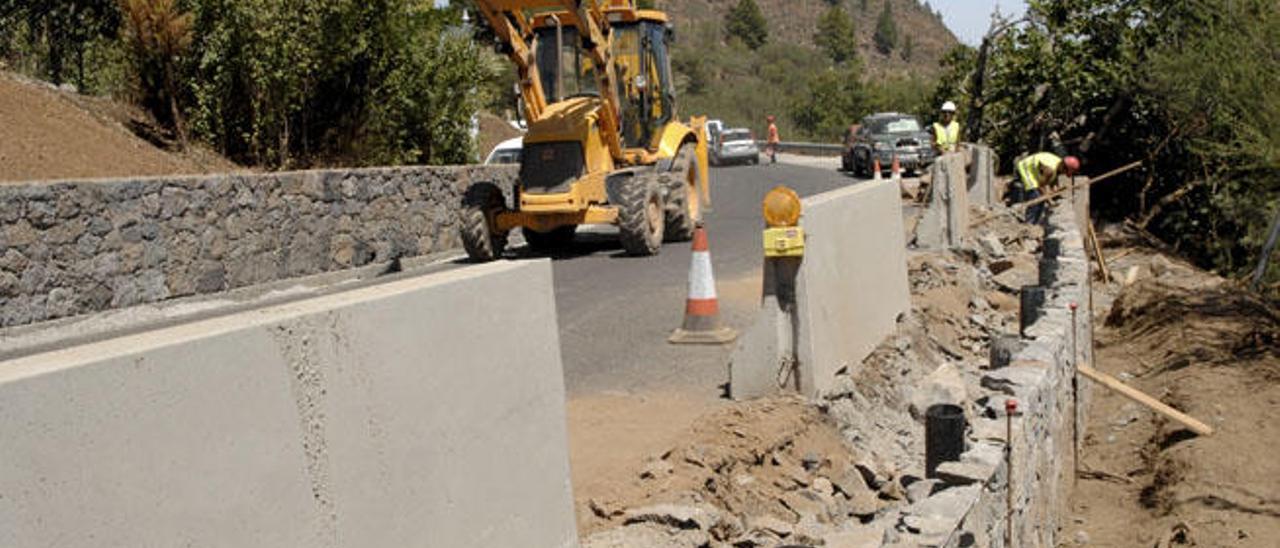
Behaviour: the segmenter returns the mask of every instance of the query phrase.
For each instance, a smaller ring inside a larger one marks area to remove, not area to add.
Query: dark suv
[[[897,113],[879,113],[865,117],[855,131],[847,136],[842,159],[843,169],[858,175],[871,176],[875,158],[879,158],[882,172],[891,170],[892,160],[896,154],[902,171],[920,171],[932,164],[935,158],[930,135],[915,116]]]

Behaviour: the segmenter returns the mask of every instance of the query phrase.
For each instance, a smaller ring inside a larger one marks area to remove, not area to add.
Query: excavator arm
[[[600,135],[615,160],[623,160],[623,151],[620,118],[620,106],[612,56],[610,25],[606,10],[635,9],[633,0],[476,0],[476,5],[504,44],[512,61],[516,65],[527,112],[531,119],[538,119],[547,106],[547,97],[537,73],[537,67],[531,45],[532,36],[531,17],[539,13],[556,12],[561,24],[570,24],[576,28],[584,50],[591,58],[602,104],[599,116]]]

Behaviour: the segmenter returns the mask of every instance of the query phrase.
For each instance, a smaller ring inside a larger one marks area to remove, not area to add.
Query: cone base
[[[738,334],[736,330],[726,327],[719,328],[707,331],[689,331],[682,328],[676,328],[667,341],[672,344],[705,344],[709,345],[730,343],[735,340]]]

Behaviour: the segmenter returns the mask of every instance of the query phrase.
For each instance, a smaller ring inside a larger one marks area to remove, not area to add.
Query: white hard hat
[[[946,112],[956,112],[957,108],[954,102],[950,101],[946,101],[941,107],[941,111]]]

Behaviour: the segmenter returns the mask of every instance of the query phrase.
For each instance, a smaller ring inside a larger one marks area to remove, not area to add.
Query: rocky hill
[[[884,6],[884,0],[841,0],[846,10],[854,19],[861,57],[871,74],[911,74],[933,75],[938,72],[938,63],[959,41],[927,3],[914,0],[890,0],[892,13],[899,32],[899,47],[888,55],[877,52],[872,41],[877,18]],[[813,46],[818,19],[831,5],[830,0],[756,0],[769,23],[769,40]],[[657,0],[656,5],[670,14],[681,32],[712,32],[721,30],[725,15],[739,0]],[[905,58],[903,45],[909,39],[912,43],[910,59]]]

